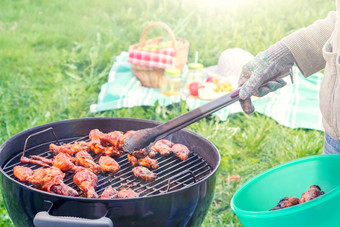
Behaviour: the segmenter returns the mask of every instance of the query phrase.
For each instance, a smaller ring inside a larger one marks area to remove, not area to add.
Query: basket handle
[[[167,31],[170,36],[172,43],[172,45],[175,51],[176,54],[177,52],[177,48],[176,39],[172,31],[169,26],[162,22],[154,22],[150,24],[143,30],[140,40],[140,44],[143,45],[145,45],[145,41],[147,33],[152,27],[158,26],[163,28]]]

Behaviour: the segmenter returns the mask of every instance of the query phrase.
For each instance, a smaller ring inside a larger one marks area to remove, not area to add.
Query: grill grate
[[[212,171],[211,167],[209,165],[204,159],[194,152],[191,152],[187,160],[183,161],[172,155],[168,156],[161,156],[158,154],[155,159],[159,162],[159,166],[157,169],[152,171],[156,173],[157,177],[155,181],[145,181],[134,176],[132,172],[132,166],[127,159],[127,154],[123,154],[120,158],[116,159],[120,166],[120,170],[116,174],[106,173],[97,174],[98,178],[98,185],[95,191],[100,195],[104,189],[110,185],[118,190],[127,189],[131,189],[138,193],[142,197],[160,194],[181,189],[189,186],[196,182],[200,181],[207,177]],[[20,181],[13,176],[13,167],[19,165],[29,167],[33,170],[43,168],[41,166],[28,163],[29,164],[20,163],[20,158],[22,154],[21,152],[7,162],[3,167],[4,172],[10,177],[18,181]],[[48,149],[49,143],[55,143],[56,140],[29,148],[25,150],[25,156],[36,155],[46,158],[53,159],[53,154]],[[73,182],[74,173],[66,173],[64,180],[65,183],[75,189],[83,196],[82,192],[79,189]],[[85,137],[61,140],[58,140],[62,143],[68,143],[82,140],[89,141],[88,136]],[[98,163],[100,155],[93,155],[95,162]],[[32,187],[31,183],[24,183],[28,186]]]

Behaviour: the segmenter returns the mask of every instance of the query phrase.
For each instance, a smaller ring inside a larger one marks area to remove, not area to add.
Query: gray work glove
[[[287,46],[286,46],[281,40],[264,51],[255,56],[253,60],[244,65],[239,79],[240,93],[239,92],[240,101],[243,111],[248,114],[253,113],[255,110],[250,98],[253,95],[261,97],[286,85],[286,82],[280,78],[275,79],[270,81],[263,85],[264,82],[279,75],[287,74],[291,69],[294,63],[294,58]]]

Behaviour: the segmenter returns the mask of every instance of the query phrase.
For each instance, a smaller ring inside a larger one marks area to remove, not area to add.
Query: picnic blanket
[[[305,79],[296,66],[293,70],[294,83],[292,84],[289,77],[286,77],[287,85],[283,88],[269,95],[253,101],[256,111],[272,118],[282,125],[292,128],[306,128],[310,129],[323,130],[321,114],[319,108],[319,90],[323,75],[322,73],[317,73]],[[199,99],[176,96],[169,97],[162,94],[159,89],[142,87],[138,79],[132,74],[130,63],[127,62],[128,56],[128,52],[122,52],[116,59],[109,73],[108,82],[102,85],[98,98],[98,103],[90,105],[90,112],[97,112],[104,111],[126,107],[128,108],[136,106],[152,106],[157,102],[162,105],[169,105],[173,103],[180,102],[182,98],[186,101],[188,108],[193,109],[198,107],[208,102]],[[234,104],[215,113],[222,121],[226,120],[228,116],[233,113],[241,112],[242,110],[239,104]],[[188,72],[185,66],[182,77]]]

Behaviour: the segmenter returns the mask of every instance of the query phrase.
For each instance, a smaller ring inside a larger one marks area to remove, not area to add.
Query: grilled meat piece
[[[120,139],[124,134],[120,131],[115,131],[108,133],[104,133],[97,129],[94,129],[90,131],[89,137],[92,143],[100,144],[103,146],[112,146],[116,148],[118,148]]]
[[[300,203],[304,203],[311,200],[316,198],[324,194],[324,193],[319,186],[315,185],[312,185],[307,191],[303,193],[300,199]]]
[[[118,149],[120,140],[120,138],[122,138],[124,134],[123,133],[119,131],[115,131],[108,133],[104,133],[97,129],[93,129],[95,130],[91,130],[89,136],[91,141],[89,142],[92,151],[96,154],[102,154],[102,153],[108,156],[112,156],[119,157],[122,155],[122,151]]]
[[[118,198],[118,191],[110,186],[106,188],[102,193],[100,197],[100,198],[105,199],[109,199]]]
[[[158,161],[150,158],[151,157],[146,156],[146,157],[141,159],[137,159],[135,156],[128,154],[127,155],[128,161],[134,166],[138,165],[143,166],[154,169],[158,168]]]
[[[135,166],[138,165],[138,159],[134,156],[130,154],[127,154],[128,161],[133,165],[131,166]]]
[[[114,173],[118,172],[120,170],[120,166],[119,165],[115,160],[110,157],[106,156],[101,156],[99,160],[99,165],[102,171]]]
[[[164,139],[157,141],[154,146],[151,147],[151,152],[155,153],[159,153],[161,155],[170,155],[172,151],[171,149],[174,144],[171,141]]]
[[[141,149],[137,151],[135,151],[131,154],[134,156],[139,159],[143,158],[147,156],[148,156],[148,154],[145,148]]]
[[[131,189],[125,189],[127,190],[122,190],[118,192],[118,198],[135,198],[139,197],[139,194],[135,192]]]
[[[114,132],[109,132],[108,135],[110,137],[110,141],[109,141],[112,145],[113,146],[118,149],[119,148],[120,140],[123,138],[124,134],[123,132],[119,131],[112,131]]]
[[[158,174],[154,173],[147,168],[142,166],[137,166],[139,167],[134,167],[132,170],[132,171],[135,176],[147,181],[152,181],[156,179],[157,175]]]
[[[29,163],[42,166],[45,167],[50,167],[50,165],[40,160],[32,159],[28,158],[24,156],[21,156],[20,161],[22,163]]]
[[[87,168],[89,168],[95,173],[100,173],[101,171],[100,166],[95,163],[91,155],[88,153],[84,151],[79,151],[81,152],[76,153],[75,158],[76,156],[76,164],[79,165],[83,166]]]
[[[152,158],[158,154],[158,152],[152,149],[151,150],[148,155],[151,159]]]
[[[175,156],[179,158],[183,161],[187,159],[189,155],[190,151],[189,150],[185,145],[181,144],[177,144],[173,145],[171,149]]]
[[[137,131],[131,130],[129,131],[128,131],[121,137],[119,141],[119,145],[118,148],[121,149],[122,149],[123,146],[126,139],[136,132]]]
[[[48,192],[52,192],[63,195],[72,196],[78,196],[78,195],[77,191],[68,186],[69,185],[64,184],[63,180],[65,176],[65,175],[61,170],[56,167],[52,166],[53,167],[47,168],[34,170],[32,175],[29,181],[35,187],[39,189],[41,189]]]
[[[64,184],[56,184],[51,187],[50,191],[55,193],[57,194],[70,196],[77,197],[79,196],[79,194],[76,190],[71,187]]]
[[[75,172],[80,171],[86,169],[83,167],[75,165],[72,161],[73,158],[68,154],[66,153],[60,153],[54,157],[53,160],[52,165],[58,168],[63,171],[68,171]]]
[[[39,160],[47,164],[52,164],[52,160],[47,158],[42,157],[35,155],[31,155],[28,157]]]
[[[64,144],[60,146],[54,144],[50,144],[49,148],[51,152],[56,153],[54,154],[62,153],[66,153],[72,156],[73,155],[78,152],[83,151],[88,152],[90,149],[90,147],[88,143],[84,141],[80,141],[72,144]]]
[[[83,191],[86,193],[87,198],[98,198],[98,194],[95,191],[96,186],[97,188],[98,179],[96,175],[91,171],[87,169],[86,169],[76,173],[73,178],[74,183]]]
[[[123,154],[123,151],[121,150],[119,150],[113,147],[107,146],[108,147],[103,147],[103,154],[107,156],[113,156],[118,158],[119,157]]]
[[[146,156],[145,158],[141,159],[138,160],[138,164],[141,166],[144,166],[149,168],[156,169],[158,168],[158,161],[150,158],[151,157]]]
[[[32,171],[30,168],[22,166],[15,166],[13,169],[13,173],[15,177],[19,179],[21,181],[29,181],[33,173],[33,169]]]
[[[281,199],[277,205],[273,208],[270,210],[276,210],[292,206],[299,204],[299,199],[295,197],[286,197],[282,199]]]

